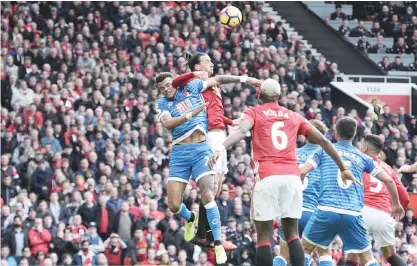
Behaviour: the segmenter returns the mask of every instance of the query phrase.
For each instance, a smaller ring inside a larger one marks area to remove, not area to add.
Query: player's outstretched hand
[[[412,171],[411,168],[412,170],[412,166],[408,165],[404,165],[402,166],[398,169],[398,173],[408,173]]]
[[[345,185],[347,185],[347,181],[349,180],[353,182],[354,184],[358,184],[362,185],[352,174],[349,170],[345,170],[341,172],[341,177]]]
[[[208,167],[213,170],[215,169],[215,167],[217,160],[219,156],[219,153],[216,152],[215,154],[210,157],[207,163]]]
[[[240,123],[242,119],[238,118],[240,119],[236,119],[232,120],[232,126],[238,126]]]
[[[400,204],[398,203],[393,205],[392,206],[392,214],[393,218],[397,221],[401,220],[404,216],[404,210]]]
[[[246,83],[249,85],[254,86],[256,87],[261,85],[262,81],[258,79],[249,77],[250,78],[248,78]]]
[[[196,77],[198,79],[205,80],[209,78],[207,77],[209,77],[207,72],[203,71],[194,71],[193,73],[194,77]]]
[[[207,105],[208,107],[209,102],[206,102],[197,107],[192,111],[192,117],[194,117],[198,115]]]

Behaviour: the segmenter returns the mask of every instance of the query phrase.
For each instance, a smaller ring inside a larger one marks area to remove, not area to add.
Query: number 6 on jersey
[[[282,121],[278,121],[274,123],[271,129],[271,136],[274,147],[278,150],[282,150],[286,148],[288,143],[288,138],[284,131],[283,131],[279,129],[284,127],[284,122]],[[278,137],[281,141],[280,143],[278,139]]]

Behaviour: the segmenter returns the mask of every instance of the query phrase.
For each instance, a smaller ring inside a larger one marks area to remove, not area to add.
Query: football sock
[[[206,211],[203,204],[200,201],[199,208],[199,218],[197,231],[196,235],[201,239],[206,239],[206,233],[205,224],[208,223]]]
[[[305,258],[304,256],[304,266],[309,266],[310,264],[310,256],[312,255],[304,254]]]
[[[392,256],[388,258],[387,259],[387,263],[388,261],[391,265],[392,266],[406,266],[406,264],[401,258],[398,254],[396,254]]]
[[[282,257],[280,256],[278,256],[274,258],[273,261],[273,266],[285,266],[287,265],[287,261]]]
[[[221,244],[221,226],[220,215],[219,210],[217,205],[214,201],[210,203],[209,203],[204,206],[206,210],[207,214],[207,219],[211,229],[215,243],[215,245],[217,245]]]
[[[289,249],[290,257],[290,261],[292,266],[304,266],[305,264],[305,257],[304,250],[299,237],[295,236],[287,240],[287,242]]]
[[[268,266],[272,266],[273,265],[273,261],[271,245],[270,241],[262,241],[258,243],[257,242],[256,248],[257,246],[256,253],[256,265]]]
[[[324,256],[320,256],[319,259],[319,266],[331,266],[333,265],[333,261],[331,256],[330,255],[326,255]]]
[[[184,203],[182,203],[180,209],[176,214],[175,212],[175,216],[182,218],[190,222],[194,221],[194,216],[187,208]]]

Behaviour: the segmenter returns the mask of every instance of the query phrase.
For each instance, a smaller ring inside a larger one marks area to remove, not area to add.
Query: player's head
[[[321,121],[316,119],[312,119],[308,121],[319,131],[319,132],[323,134],[323,135],[327,133],[328,129],[325,124]],[[309,142],[308,139],[307,142]]]
[[[277,102],[279,99],[281,95],[281,87],[278,81],[273,79],[266,79],[266,80],[262,82],[260,89],[260,97],[261,101],[265,103],[270,102]]]
[[[201,53],[196,53],[195,55],[191,56],[189,56],[188,60],[188,64],[192,72],[193,71],[202,71],[206,72],[210,75],[209,76],[213,74],[214,70],[214,65],[211,60],[211,59],[207,54]]]
[[[361,152],[366,154],[370,156],[377,156],[382,150],[384,146],[384,144],[382,140],[379,136],[371,134],[365,137],[360,148]]]
[[[172,74],[168,72],[162,72],[156,76],[156,83],[158,87],[161,92],[165,97],[170,99],[174,97],[176,93],[177,89],[172,86],[172,82],[173,78]]]
[[[352,118],[345,116],[344,116],[337,121],[336,126],[336,137],[340,140],[352,141],[356,134],[357,124],[356,120]]]

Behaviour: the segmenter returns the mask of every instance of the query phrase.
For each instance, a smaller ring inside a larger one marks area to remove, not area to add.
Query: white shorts
[[[375,247],[378,249],[396,244],[395,235],[395,231],[396,221],[388,214],[384,212],[371,207],[365,206],[362,210],[362,214],[364,221],[366,229],[370,235],[374,238],[375,242]]]
[[[227,137],[225,132],[226,131],[218,129],[214,129],[216,130],[209,131],[208,134],[207,141],[210,146],[211,147],[213,152],[220,149]],[[217,161],[215,169],[212,169],[217,173],[224,174],[228,174],[228,169],[227,164],[228,166],[227,157],[227,151],[225,150],[220,156]]]
[[[302,183],[300,177],[293,175],[276,175],[267,177],[255,183],[253,191],[252,205],[251,212],[251,219],[258,221],[268,221],[270,220],[286,218],[300,219],[302,215],[302,207],[303,203],[302,190]]]

